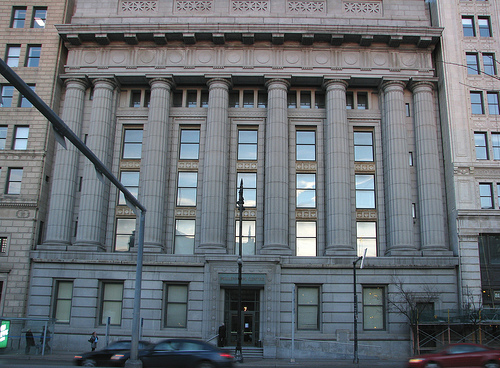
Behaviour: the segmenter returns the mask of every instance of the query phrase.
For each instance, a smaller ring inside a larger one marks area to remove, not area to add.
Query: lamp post
[[[240,183],[239,193],[239,197],[237,203],[239,210],[239,247],[237,263],[238,265],[238,310],[237,317],[238,321],[237,334],[237,339],[235,353],[235,357],[236,361],[243,363],[242,346],[241,342],[242,338],[242,317],[241,313],[242,305],[242,263],[242,224],[244,207],[243,188],[243,179]]]
[[[356,273],[356,266],[357,262],[362,261],[360,268],[363,268],[364,259],[366,255],[367,250],[365,247],[364,255],[357,258],[353,263],[353,285],[354,307],[354,327],[353,325],[354,333],[354,352],[353,363],[359,363],[358,348],[358,334],[357,330],[358,320],[358,302],[356,286],[357,286]]]

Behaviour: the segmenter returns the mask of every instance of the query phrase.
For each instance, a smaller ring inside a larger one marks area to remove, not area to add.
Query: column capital
[[[402,90],[407,86],[408,82],[408,80],[394,79],[384,79],[381,81],[380,88],[385,92],[389,92],[393,90]]]
[[[283,89],[288,90],[289,87],[290,89],[291,84],[288,80],[281,78],[270,78],[272,79],[267,80],[265,84],[265,85],[268,90],[273,89]]]
[[[100,86],[114,90],[115,88],[119,86],[119,85],[118,81],[113,77],[115,76],[109,77],[101,76],[103,77],[97,77],[92,79],[92,85],[95,87]]]
[[[422,88],[426,90],[434,90],[436,87],[437,80],[433,79],[412,79],[408,85],[408,88],[413,92],[420,92]]]
[[[326,91],[334,89],[341,87],[345,92],[349,84],[348,80],[343,78],[324,78],[323,87]]]
[[[62,78],[64,83],[65,88],[67,89],[71,86],[73,88],[77,88],[85,90],[89,87],[89,82],[85,75],[81,75],[83,76],[66,76]]]
[[[149,84],[151,88],[162,87],[167,88],[167,87],[171,89],[175,87],[175,83],[172,78],[172,76],[164,76],[160,77],[146,76],[149,80]]]
[[[209,89],[216,88],[223,88],[228,90],[228,89],[232,87],[232,83],[230,79],[231,78],[219,77],[211,77],[207,82]]]

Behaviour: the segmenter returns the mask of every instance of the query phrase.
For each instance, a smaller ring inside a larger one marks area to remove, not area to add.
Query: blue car
[[[229,368],[233,367],[234,357],[229,353],[203,341],[188,339],[178,339],[174,338],[161,341],[153,346],[151,349],[144,350],[139,353],[139,358],[143,363],[143,367],[152,368],[159,368],[163,367],[174,368]]]

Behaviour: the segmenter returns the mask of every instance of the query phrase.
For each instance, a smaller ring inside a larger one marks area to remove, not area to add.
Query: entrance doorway
[[[241,313],[242,339],[242,345],[247,346],[259,346],[260,306],[260,289],[242,289],[242,301],[241,305],[242,309]],[[228,334],[228,344],[236,347],[238,324],[238,289],[225,289],[225,298],[224,319],[227,326]]]

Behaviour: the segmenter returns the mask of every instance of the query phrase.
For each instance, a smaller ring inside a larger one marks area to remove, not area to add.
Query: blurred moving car
[[[143,367],[152,368],[159,368],[163,367],[174,368],[230,368],[233,366],[234,358],[231,354],[208,343],[201,341],[189,339],[167,339],[155,344],[152,349],[142,351],[138,356],[143,363]]]
[[[460,344],[453,344],[446,347],[440,351],[435,353],[420,355],[410,358],[407,367],[412,368],[436,368],[459,367],[476,368],[474,367],[489,368],[500,368],[500,350],[496,350],[485,346],[469,343],[462,343]]]
[[[124,366],[126,360],[130,357],[131,341],[129,340],[121,340],[112,343],[103,349],[80,354],[74,357],[74,365],[87,367],[108,366]],[[152,343],[145,341],[139,341],[139,354],[152,347]]]

